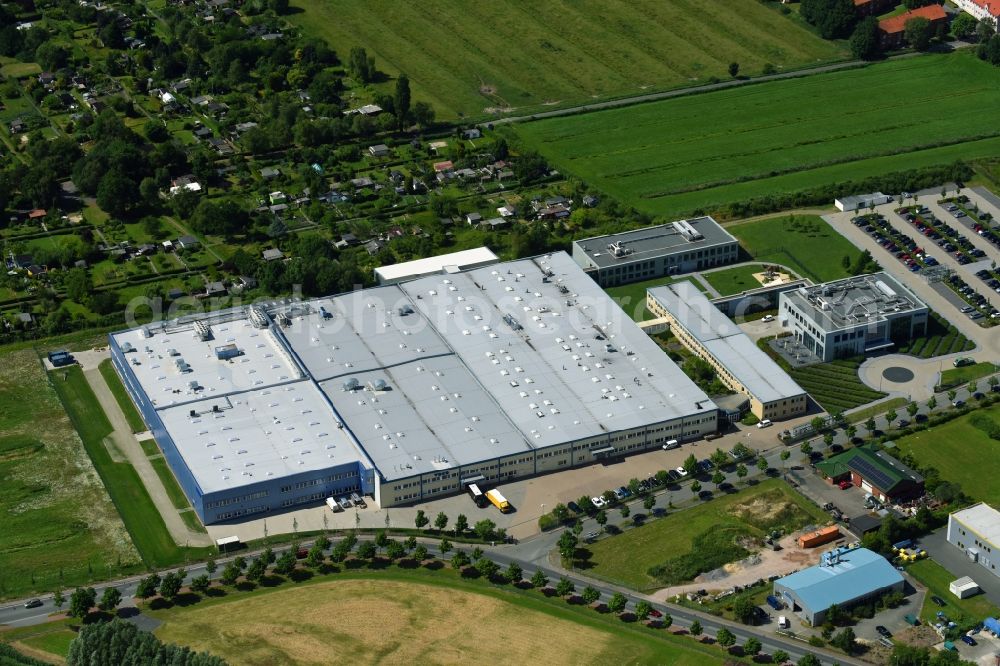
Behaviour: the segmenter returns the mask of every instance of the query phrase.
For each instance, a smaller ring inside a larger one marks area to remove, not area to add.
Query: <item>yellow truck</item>
[[[488,500],[503,513],[508,513],[511,509],[511,505],[497,489],[491,489],[485,493]]]

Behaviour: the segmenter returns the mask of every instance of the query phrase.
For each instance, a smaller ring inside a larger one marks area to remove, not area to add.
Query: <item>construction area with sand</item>
[[[350,661],[373,663],[468,663],[469,654],[488,655],[489,662],[507,664],[539,663],[554,664],[599,663],[618,659],[623,651],[656,660],[666,657],[659,649],[649,652],[647,644],[599,627],[532,608],[514,592],[510,603],[491,594],[482,594],[446,586],[380,578],[335,580],[249,596],[236,595],[205,606],[154,611],[150,614],[165,622],[155,632],[160,639],[207,651],[236,664],[326,664]],[[669,655],[681,664],[696,664],[706,656],[678,651]]]

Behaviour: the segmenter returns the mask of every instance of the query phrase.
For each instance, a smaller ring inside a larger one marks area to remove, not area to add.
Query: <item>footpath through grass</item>
[[[144,432],[147,428],[138,411],[127,392],[121,380],[117,374],[110,359],[106,359],[99,364],[99,370],[119,405],[133,433]]]
[[[728,64],[737,61],[743,74],[758,75],[768,63],[778,68],[795,68],[846,57],[842,45],[819,39],[808,27],[755,0],[637,0],[609,3],[598,0],[576,0],[572,3],[501,0],[486,3],[443,0],[403,3],[390,0],[294,0],[293,6],[302,10],[287,17],[310,35],[326,39],[344,62],[352,47],[364,47],[380,71],[393,78],[403,71],[410,78],[414,100],[431,102],[440,118],[477,117],[492,109],[524,114],[611,97],[645,94],[657,90],[705,83],[712,77],[728,79]],[[371,87],[392,94],[391,79]]]
[[[206,554],[209,549],[183,548],[175,544],[141,480],[132,465],[127,462],[116,462],[109,451],[110,440],[106,440],[113,430],[79,366],[52,373],[51,380],[107,489],[145,563],[151,567],[164,567],[182,563],[188,559]]]
[[[860,68],[765,83],[622,108],[519,124],[514,130],[527,145],[538,150],[560,170],[571,173],[620,200],[651,214],[672,217],[699,211],[727,210],[730,204],[817,188],[836,190],[836,184],[903,171],[996,155],[1000,148],[1000,129],[983,110],[1000,106],[1000,70],[977,59],[973,53],[961,52],[888,61]],[[864,103],[859,103],[859,91],[864,91]]]
[[[1000,476],[1000,441],[993,439],[985,432],[972,423],[978,419],[989,419],[1000,425],[1000,404],[988,408],[974,410],[950,421],[897,439],[896,444],[901,451],[910,453],[923,466],[933,467],[939,471],[941,478],[959,484],[964,492],[972,498],[996,506],[1000,501],[1000,485],[996,481]]]
[[[34,352],[20,351],[5,353],[0,381],[0,566],[0,598],[20,596],[79,585],[102,577],[138,571],[139,556],[118,514]]]
[[[585,569],[586,573],[639,590],[651,590],[692,579],[699,573],[720,567],[750,553],[732,548],[737,539],[749,538],[760,540],[772,529],[795,530],[810,524],[825,524],[829,517],[799,495],[781,480],[768,480],[732,494],[724,494],[690,508],[676,511],[663,518],[653,520],[641,527],[599,540],[587,548],[592,552]],[[666,565],[666,579],[659,579],[650,573],[652,568]],[[691,574],[684,580],[670,577],[680,573]]]

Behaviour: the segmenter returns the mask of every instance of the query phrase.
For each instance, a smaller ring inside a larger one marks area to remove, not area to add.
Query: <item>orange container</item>
[[[830,526],[810,533],[801,535],[797,540],[799,548],[812,548],[829,542],[838,539],[841,535],[838,526]]]

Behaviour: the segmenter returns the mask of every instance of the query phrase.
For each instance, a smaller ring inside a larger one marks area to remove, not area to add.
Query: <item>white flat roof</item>
[[[310,380],[247,391],[219,399],[208,398],[199,402],[160,410],[159,415],[203,493],[211,493],[307,471],[313,471],[358,461],[360,453],[346,432],[338,426],[338,421],[320,392]]]
[[[491,262],[499,261],[498,257],[488,247],[470,249],[376,268],[375,272],[381,283],[390,282],[442,272],[447,266],[456,266],[459,270],[469,266],[476,266]]]
[[[1000,512],[984,503],[980,503],[954,513],[953,517],[972,530],[983,540],[995,545],[1000,545]]]
[[[684,281],[649,289],[648,294],[665,308],[685,330],[757,399],[765,403],[805,394],[804,390],[779,366],[750,340],[748,336],[706,298],[700,290],[690,281]]]

